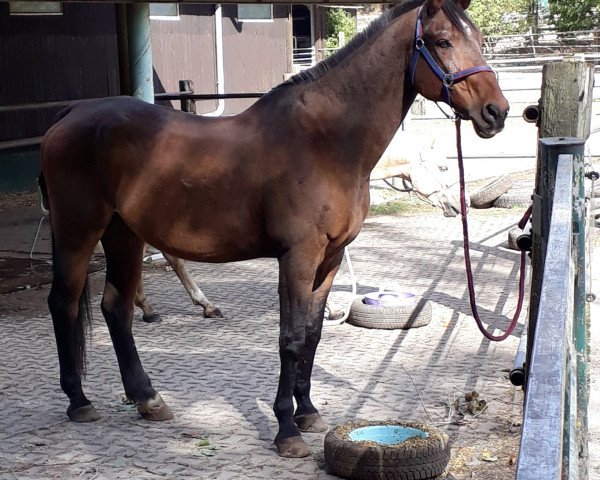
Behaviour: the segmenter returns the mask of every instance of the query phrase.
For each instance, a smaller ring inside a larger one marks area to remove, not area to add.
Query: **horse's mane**
[[[350,42],[330,56],[308,69],[304,70],[293,76],[275,88],[299,84],[310,83],[322,77],[330,70],[347,58],[369,39],[374,37],[381,32],[397,18],[410,11],[422,4],[424,0],[406,0],[385,11],[365,29],[354,36]],[[453,0],[445,0],[442,6],[442,8],[452,24],[465,34],[465,24],[472,28],[475,28],[471,21],[466,15],[462,9],[457,7]]]

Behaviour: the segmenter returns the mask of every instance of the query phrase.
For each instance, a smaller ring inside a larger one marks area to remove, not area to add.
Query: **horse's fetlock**
[[[141,402],[146,401],[155,397],[157,393],[155,389],[151,385],[149,378],[146,375],[145,378],[137,379],[131,379],[124,380],[124,386],[126,397],[133,402]]]
[[[283,400],[276,399],[273,406],[273,410],[276,417],[279,420],[292,418],[294,411],[293,403],[287,400]]]

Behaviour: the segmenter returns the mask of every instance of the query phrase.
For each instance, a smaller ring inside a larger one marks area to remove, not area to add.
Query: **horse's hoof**
[[[174,419],[173,413],[158,393],[156,393],[155,397],[142,402],[138,402],[137,407],[138,411],[144,419],[152,421],[162,421]]]
[[[209,306],[204,309],[204,317],[207,318],[223,318],[223,315],[219,308],[213,306]]]
[[[157,323],[162,322],[162,319],[159,313],[153,313],[148,315],[144,314],[142,318],[144,322],[149,323]]]
[[[91,403],[74,409],[68,408],[67,413],[68,416],[71,421],[80,423],[96,421],[100,419],[100,415]]]
[[[297,436],[280,439],[276,438],[274,442],[277,447],[278,451],[278,455],[283,457],[290,458],[301,458],[309,456],[311,453],[310,449],[302,439],[301,436]]]
[[[326,431],[328,427],[324,421],[319,413],[312,413],[314,414],[299,415],[295,416],[294,420],[299,430],[303,432],[317,433],[321,433]]]

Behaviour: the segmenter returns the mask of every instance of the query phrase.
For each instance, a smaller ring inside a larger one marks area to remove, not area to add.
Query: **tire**
[[[508,248],[513,250],[520,251],[520,250],[517,244],[517,240],[518,238],[523,232],[519,227],[514,227],[509,230],[508,235]]]
[[[451,454],[447,435],[434,427],[414,422],[401,422],[393,421],[379,422],[357,421],[337,426],[326,435],[324,443],[324,457],[328,473],[344,478],[355,480],[385,479],[390,480],[423,480],[435,478],[443,473],[450,459]],[[384,424],[415,428],[425,431],[430,435],[423,439],[411,439],[396,445],[386,445],[374,442],[359,442],[350,440],[347,435],[356,428],[379,425]]]
[[[489,208],[495,200],[505,193],[511,188],[513,182],[510,176],[502,176],[480,189],[470,196],[470,205],[475,208]]]
[[[405,329],[421,327],[430,323],[432,316],[432,305],[430,301],[423,299],[418,300],[410,305],[398,306],[375,306],[364,304],[359,297],[352,304],[347,322],[353,325],[366,328],[389,329]]]
[[[495,200],[492,205],[495,208],[507,208],[520,207],[527,208],[532,203],[531,194],[532,193],[522,192],[512,194],[508,193],[503,194]]]

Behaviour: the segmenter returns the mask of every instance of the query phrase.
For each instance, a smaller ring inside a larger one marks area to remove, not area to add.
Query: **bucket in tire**
[[[324,455],[327,471],[342,478],[367,480],[384,478],[398,480],[421,479],[433,479],[443,473],[450,459],[450,449],[447,435],[433,426],[416,422],[392,421],[379,422],[359,420],[339,425],[329,431],[325,438]]]

